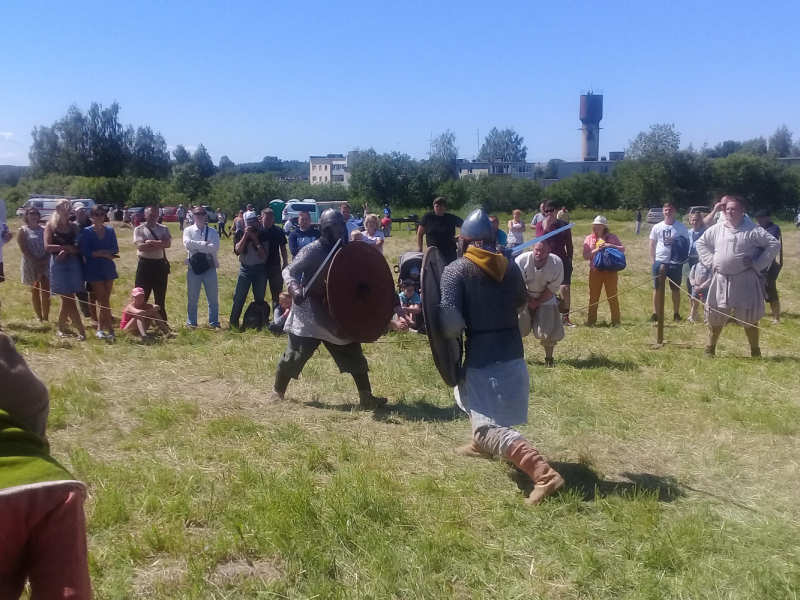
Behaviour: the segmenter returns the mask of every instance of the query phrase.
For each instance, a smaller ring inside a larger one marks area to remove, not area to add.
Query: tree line
[[[669,197],[681,207],[710,204],[723,193],[744,194],[754,206],[788,214],[800,205],[800,166],[785,166],[777,159],[800,155],[800,146],[784,124],[770,137],[739,142],[729,140],[712,147],[680,149],[680,134],[669,124],[655,125],[629,142],[626,159],[618,164],[612,176],[590,173],[575,175],[543,188],[542,179],[554,178],[559,160],[554,159],[536,173],[537,180],[508,178],[504,176],[458,178],[456,135],[449,129],[432,140],[428,157],[420,161],[400,152],[378,153],[372,148],[361,152],[359,162],[351,169],[349,188],[337,184],[313,185],[299,178],[308,176],[308,161],[285,161],[271,155],[258,162],[237,165],[223,155],[216,166],[202,143],[192,152],[180,144],[169,153],[163,136],[147,127],[121,126],[116,102],[106,109],[94,102],[84,114],[74,105],[51,127],[34,127],[29,169],[20,177],[20,170],[6,171],[6,179],[0,179],[0,196],[17,206],[34,193],[61,194],[93,198],[99,202],[132,206],[155,203],[166,206],[206,204],[232,213],[249,203],[262,207],[274,198],[315,198],[319,200],[349,200],[355,208],[366,202],[415,212],[429,205],[435,196],[444,196],[455,210],[482,206],[494,212],[506,212],[512,209],[535,210],[543,199],[553,198],[571,209],[580,207],[600,210],[627,209],[657,205]],[[478,155],[478,160],[525,161],[527,150],[523,138],[512,129],[493,129],[488,133]]]

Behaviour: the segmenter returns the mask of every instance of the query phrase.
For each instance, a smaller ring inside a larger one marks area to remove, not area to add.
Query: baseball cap
[[[86,209],[86,207],[84,203],[81,202],[77,202],[73,204],[73,208],[75,211],[83,209]]]
[[[599,216],[596,216],[592,223],[594,226],[594,224],[598,224],[607,225],[607,218],[601,215],[597,215]]]
[[[132,298],[133,297],[138,296],[144,296],[145,292],[143,288],[139,287],[134,287],[131,293]]]

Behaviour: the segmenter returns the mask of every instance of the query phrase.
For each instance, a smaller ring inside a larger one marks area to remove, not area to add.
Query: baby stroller
[[[401,284],[403,280],[409,279],[414,282],[416,292],[420,293],[421,272],[423,256],[422,252],[413,251],[404,253],[399,258],[399,264],[394,266],[394,270],[398,275],[398,292],[402,291]]]
[[[402,283],[405,279],[413,282],[415,292],[421,295],[421,272],[423,256],[422,252],[413,251],[404,253],[400,256],[398,265],[395,265],[394,270],[398,275],[398,294],[403,292]],[[414,326],[419,333],[426,334],[424,313],[416,315]]]

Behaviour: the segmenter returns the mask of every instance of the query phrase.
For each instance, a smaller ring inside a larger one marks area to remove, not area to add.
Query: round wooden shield
[[[329,309],[344,336],[361,343],[373,342],[384,334],[393,315],[396,294],[392,272],[386,260],[379,250],[366,242],[356,241],[348,243],[333,256],[327,276],[327,298]]]
[[[439,306],[441,298],[440,285],[442,275],[446,262],[436,247],[428,247],[425,252],[422,265],[421,283],[422,289],[421,293],[423,310],[429,343],[435,364],[444,382],[450,387],[454,387],[458,384],[462,358],[462,339],[460,335],[457,339],[445,338],[441,331],[441,322],[439,312]]]

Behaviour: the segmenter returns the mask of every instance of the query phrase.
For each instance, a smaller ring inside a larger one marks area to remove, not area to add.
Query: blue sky
[[[380,152],[398,150],[424,159],[431,137],[449,128],[456,133],[461,157],[472,157],[490,127],[514,127],[525,139],[529,160],[576,159],[580,152],[579,91],[592,87],[605,93],[600,153],[624,149],[631,138],[654,123],[675,123],[684,146],[769,135],[784,122],[800,139],[800,46],[797,42],[800,3],[795,0],[730,1],[509,1],[505,2],[388,0],[368,2],[176,1],[138,2],[6,0],[0,8],[0,164],[26,164],[32,126],[53,123],[73,102],[85,110],[91,102],[120,102],[122,124],[147,125],[162,133],[170,146],[204,144],[216,162],[223,153],[239,164],[274,155],[286,159],[372,147]]]

